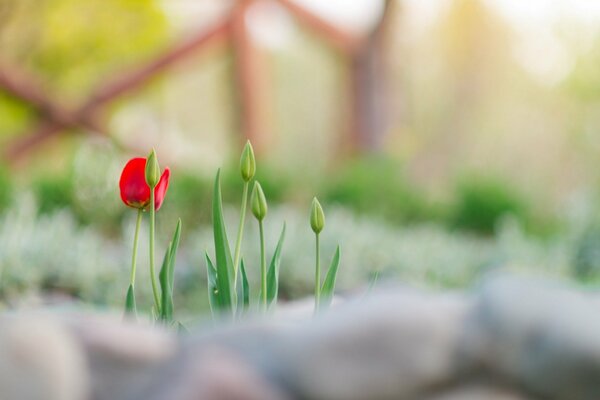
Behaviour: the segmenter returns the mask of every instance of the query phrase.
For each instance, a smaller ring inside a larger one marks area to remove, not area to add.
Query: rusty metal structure
[[[43,90],[43,82],[14,65],[0,64],[0,89],[30,105],[36,110],[38,117],[37,125],[25,132],[5,149],[4,156],[8,161],[13,162],[21,158],[34,148],[64,132],[79,131],[108,135],[105,125],[105,110],[110,103],[139,89],[172,66],[218,41],[231,46],[234,54],[236,80],[239,96],[240,111],[239,124],[244,137],[256,142],[260,151],[260,136],[263,130],[257,95],[260,91],[260,67],[258,61],[260,55],[251,39],[244,22],[245,15],[254,4],[264,0],[237,0],[227,14],[211,26],[182,41],[173,44],[163,52],[142,65],[123,72],[111,80],[103,80],[78,107],[70,108],[63,105],[61,101]],[[351,69],[352,85],[351,95],[352,111],[348,132],[351,151],[364,149],[371,150],[378,146],[378,139],[384,126],[381,106],[378,102],[381,74],[378,68],[378,49],[391,0],[386,0],[383,17],[372,31],[365,35],[357,35],[343,30],[292,0],[275,0],[303,26],[343,55],[348,61]]]

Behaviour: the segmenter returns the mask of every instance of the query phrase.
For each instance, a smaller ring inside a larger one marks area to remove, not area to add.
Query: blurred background
[[[267,221],[268,257],[285,220],[289,230],[283,254],[280,296],[287,300],[311,293],[313,268],[312,237],[308,223],[309,200],[316,194],[324,205],[327,218],[323,254],[329,257],[339,241],[343,251],[338,287],[343,291],[359,290],[375,275],[431,288],[466,288],[490,270],[514,270],[554,276],[594,289],[600,281],[600,222],[598,218],[600,169],[600,3],[582,0],[168,0],[0,0],[0,297],[5,306],[37,303],[42,298],[74,298],[94,307],[121,307],[127,286],[135,211],[122,205],[118,192],[119,173],[129,157],[145,155],[155,146],[162,166],[172,167],[171,187],[158,217],[159,251],[163,250],[179,216],[184,220],[183,240],[177,266],[176,303],[191,319],[207,306],[204,250],[212,251],[210,220],[211,183],[218,166],[223,168],[230,236],[235,232],[241,187],[237,163],[244,141],[250,138],[258,155],[258,175],[271,206]],[[254,283],[258,280],[258,247],[255,221],[248,217],[244,251]],[[145,240],[140,242],[138,303],[150,303]]]

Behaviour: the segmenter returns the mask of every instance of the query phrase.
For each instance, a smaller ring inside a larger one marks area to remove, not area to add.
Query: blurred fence
[[[117,100],[145,86],[154,78],[175,64],[201,51],[214,42],[221,41],[232,48],[234,55],[235,81],[239,107],[239,126],[244,138],[252,140],[259,153],[263,146],[262,135],[267,129],[263,110],[266,106],[259,95],[263,91],[259,59],[261,55],[249,34],[247,24],[248,13],[255,8],[266,5],[282,7],[299,22],[336,51],[340,52],[350,65],[350,78],[347,83],[350,87],[349,107],[352,111],[345,134],[349,139],[344,150],[349,151],[377,148],[385,125],[385,107],[381,91],[386,86],[381,83],[384,74],[379,57],[381,40],[391,0],[380,0],[384,5],[381,17],[366,33],[351,32],[341,28],[292,0],[280,0],[273,2],[258,0],[237,0],[223,17],[207,29],[203,29],[189,37],[173,44],[152,59],[119,74],[105,83],[103,79],[79,106],[67,107],[61,101],[60,97],[46,92],[43,80],[15,65],[0,64],[0,89],[28,104],[36,111],[38,117],[37,124],[9,145],[4,155],[10,161],[14,161],[27,154],[30,150],[51,138],[72,130],[108,135],[105,113],[109,106]]]

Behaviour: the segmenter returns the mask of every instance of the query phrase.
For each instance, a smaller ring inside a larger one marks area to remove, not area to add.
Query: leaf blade
[[[173,311],[172,295],[169,280],[169,261],[171,257],[172,247],[172,241],[167,248],[164,256],[163,261],[159,275],[159,281],[161,289],[161,298],[159,314],[159,318],[164,321],[169,321],[172,319]]]
[[[279,270],[281,259],[281,254],[285,237],[286,229],[286,225],[284,222],[280,236],[270,263],[269,268],[267,274],[267,304],[271,305],[272,303],[277,301],[278,291]]]
[[[209,299],[209,303],[211,310],[212,315],[215,316],[221,307],[220,301],[220,297],[218,295],[218,286],[217,281],[218,279],[216,270],[208,254],[205,251],[205,258],[207,270],[207,279]]]
[[[133,285],[130,284],[128,288],[126,296],[125,311],[126,315],[135,317],[137,314],[137,312],[135,300],[134,289]]]
[[[182,223],[181,218],[179,218],[173,235],[172,242],[171,240],[172,245],[170,253],[169,260],[168,278],[171,290],[172,294],[174,290],[174,271],[177,253],[179,246],[181,235]]]
[[[333,297],[340,260],[340,246],[338,245],[335,252],[321,289],[321,299],[320,308],[327,308],[331,303]]]
[[[246,311],[249,307],[249,303],[250,293],[249,284],[246,272],[245,265],[243,258],[242,258],[240,263],[240,267],[242,283],[242,300],[243,310]]]
[[[213,227],[216,265],[218,294],[220,298],[221,309],[232,309],[235,303],[234,298],[235,294],[233,290],[233,264],[223,216],[221,188],[220,183],[220,169],[217,173],[214,184],[212,209],[213,213]]]

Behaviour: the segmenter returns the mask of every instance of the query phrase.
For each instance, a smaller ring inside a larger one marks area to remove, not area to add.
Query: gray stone
[[[598,298],[558,284],[518,278],[495,277],[484,284],[473,294],[437,294],[404,289],[384,290],[365,298],[343,301],[315,318],[297,313],[251,318],[235,325],[200,328],[189,336],[179,337],[172,332],[145,324],[122,321],[121,317],[65,313],[15,313],[0,317],[0,399],[48,400],[250,400],[335,399],[478,400],[594,400],[600,398],[600,310]]]
[[[0,399],[44,400],[79,400],[88,398],[89,390],[89,377],[84,354],[81,347],[61,324],[57,320],[44,315],[33,314],[24,316],[3,316],[0,320]]]
[[[600,398],[600,314],[596,303],[591,297],[557,283],[530,279],[516,279],[512,277],[498,277],[483,284],[477,304],[466,328],[467,336],[463,347],[487,373],[499,380],[505,380],[535,395],[549,399],[590,400]]]

